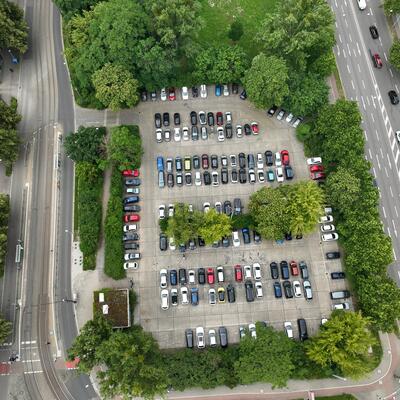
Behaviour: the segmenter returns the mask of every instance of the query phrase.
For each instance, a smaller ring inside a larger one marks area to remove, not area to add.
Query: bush
[[[7,249],[8,229],[9,213],[10,209],[9,204],[9,196],[6,194],[0,194],[0,277],[4,276],[4,272],[6,257]]]

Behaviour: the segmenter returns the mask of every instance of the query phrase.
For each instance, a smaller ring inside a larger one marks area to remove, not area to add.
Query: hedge
[[[10,210],[9,199],[9,194],[0,194],[0,277],[4,276],[4,272],[6,257],[7,250],[8,228],[9,214]]]

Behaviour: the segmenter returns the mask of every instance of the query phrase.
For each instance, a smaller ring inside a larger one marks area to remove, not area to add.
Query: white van
[[[357,0],[358,6],[360,10],[362,10],[366,9],[366,0]]]

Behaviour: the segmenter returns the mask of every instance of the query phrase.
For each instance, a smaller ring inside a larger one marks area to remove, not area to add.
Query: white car
[[[166,142],[170,142],[171,140],[171,133],[169,129],[168,129],[164,131],[164,139]]]
[[[265,182],[265,178],[264,171],[260,169],[257,172],[258,181],[261,183],[264,183]]]
[[[160,272],[160,287],[163,289],[167,288],[167,276],[168,272],[167,269],[161,269]]]
[[[169,217],[173,217],[174,215],[174,206],[173,204],[169,204],[168,209],[168,215]]]
[[[230,94],[228,85],[223,85],[223,95],[225,96],[229,96],[229,94]]]
[[[209,296],[209,304],[211,305],[215,305],[216,303],[216,293],[215,289],[211,288],[210,290],[209,288],[208,298]]]
[[[139,265],[137,262],[125,262],[124,264],[124,268],[125,270],[130,269],[138,269]]]
[[[182,130],[183,135],[183,139],[184,141],[188,141],[189,139],[189,129],[188,127],[184,127]]]
[[[301,285],[299,281],[295,280],[294,282],[293,280],[293,287],[294,295],[297,299],[298,298],[302,297]]]
[[[163,140],[163,134],[162,129],[157,129],[156,132],[156,139],[157,143],[161,143]]]
[[[311,285],[309,281],[308,280],[304,280],[303,282],[304,294],[306,299],[308,300],[312,300],[313,297],[312,292]]]
[[[292,113],[289,113],[286,118],[287,119],[285,119],[287,123],[290,123],[292,120],[294,116]]]
[[[216,331],[214,329],[210,329],[208,332],[209,339],[209,343],[211,347],[215,347],[217,344]]]
[[[217,171],[213,171],[212,174],[212,186],[219,186],[219,176]]]
[[[252,277],[252,270],[250,265],[245,265],[244,268],[244,279],[251,279]]]
[[[214,207],[217,212],[217,213],[221,214],[222,212],[222,203],[218,201],[217,203],[216,201]]]
[[[167,96],[166,89],[164,88],[161,89],[160,97],[162,101],[166,101],[167,100]]]
[[[186,87],[182,87],[182,99],[184,100],[188,100],[189,96],[188,88]]]
[[[254,323],[250,323],[248,327],[249,331],[251,337],[255,339],[257,338],[256,327]]]
[[[173,237],[170,237],[169,240],[169,249],[172,251],[176,250],[176,247],[175,242]]]
[[[308,158],[307,161],[307,165],[317,165],[322,163],[322,158],[320,157],[311,157],[313,158]]]
[[[199,123],[202,125],[206,125],[207,123],[206,113],[203,111],[199,111],[198,116],[199,114]]]
[[[239,247],[241,243],[240,241],[239,234],[237,230],[236,230],[232,232],[232,238],[233,246],[235,247]]]
[[[160,221],[161,219],[165,219],[165,207],[166,209],[165,205],[160,205],[159,208],[159,217]]]
[[[136,194],[136,195],[140,194],[140,188],[136,187],[132,188],[126,188],[126,194]]]
[[[137,225],[135,224],[131,225],[124,225],[123,230],[124,232],[135,231],[137,230]]]
[[[222,283],[220,282],[224,282],[224,270],[223,266],[218,266],[217,269],[217,282]]]
[[[239,138],[243,137],[243,133],[242,126],[240,125],[236,125],[236,136]]]
[[[174,128],[174,140],[177,142],[181,141],[181,135],[180,128]]]
[[[335,231],[335,226],[332,224],[323,224],[325,225],[321,225],[321,232],[331,232]]]
[[[282,167],[277,167],[276,170],[276,174],[277,182],[282,183],[284,180],[283,171]]]
[[[277,120],[281,121],[283,118],[285,114],[285,110],[281,109],[278,113],[276,117],[277,119]]]
[[[162,291],[161,289],[161,308],[164,310],[168,310],[169,308],[169,293],[167,289],[163,289]]]
[[[293,122],[292,126],[295,128],[297,128],[300,123],[301,123],[303,119],[299,117],[298,116],[294,122]]]
[[[321,216],[319,219],[319,223],[321,224],[332,223],[333,221],[333,216],[331,215],[324,215],[326,216]]]
[[[288,337],[288,338],[292,339],[294,338],[293,334],[293,330],[291,322],[284,322],[284,326],[286,333]]]
[[[358,6],[360,10],[362,10],[366,9],[366,0],[357,0]]]
[[[261,280],[262,276],[261,275],[261,267],[259,263],[253,263],[253,275],[255,280]]]
[[[196,171],[195,174],[195,179],[194,177],[195,185],[197,186],[201,186],[202,182],[201,178],[201,174],[200,171]]]
[[[322,234],[322,241],[326,242],[330,241],[334,241],[338,240],[339,236],[337,233],[325,233],[327,234]]]
[[[207,98],[207,86],[203,84],[203,85],[200,86],[200,97],[203,98]]]
[[[204,328],[202,327],[197,327],[196,329],[196,333],[197,347],[200,348],[204,348],[205,346]]]
[[[263,293],[262,284],[260,281],[256,281],[258,282],[255,282],[256,293],[256,297],[258,298],[262,298],[263,297]]]
[[[188,278],[189,284],[195,284],[195,271],[193,270],[189,270],[188,273]]]
[[[208,213],[210,210],[210,203],[208,202],[204,202],[203,205],[203,209],[204,213]]]
[[[275,155],[275,163],[276,167],[281,167],[282,165],[281,157],[281,153],[280,152],[276,152]]]
[[[261,153],[257,153],[257,168],[262,170],[264,167],[263,154]]]
[[[350,307],[349,303],[345,302],[344,303],[336,304],[335,303],[332,307],[333,310],[349,310],[350,308]]]
[[[232,116],[231,112],[226,112],[225,115],[226,120],[226,124],[231,124],[232,122]]]
[[[135,259],[139,259],[141,258],[140,253],[127,253],[125,254],[124,255],[124,260],[127,261],[133,260]]]
[[[321,319],[321,326],[328,322],[328,319],[324,317],[322,318]]]
[[[398,143],[400,143],[400,131],[396,131],[395,134],[396,138]]]
[[[187,287],[181,287],[180,292],[181,290],[181,293],[182,305],[186,305],[189,304],[188,295],[188,291]]]
[[[249,175],[249,182],[251,183],[255,183],[256,181],[256,177],[254,169],[250,169],[248,173]]]
[[[219,141],[221,142],[225,140],[225,136],[223,127],[221,127],[221,126],[217,128],[218,138],[217,136],[218,140]]]

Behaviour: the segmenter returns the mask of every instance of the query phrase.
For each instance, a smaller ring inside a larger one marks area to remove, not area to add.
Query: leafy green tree
[[[311,181],[305,181],[290,186],[288,201],[287,211],[290,221],[289,228],[290,232],[295,235],[311,233],[315,228],[315,227],[318,222],[318,218],[323,214],[322,210],[322,206],[324,202],[324,193],[316,183]]]
[[[275,12],[268,14],[261,25],[257,38],[259,42],[264,49],[266,54],[273,54],[284,58],[292,68],[299,72],[307,70],[307,65],[313,62],[322,55],[330,52],[335,43],[334,30],[334,19],[333,14],[328,4],[325,0],[289,0],[278,3]]]
[[[266,382],[271,383],[273,387],[284,387],[290,377],[292,372],[295,367],[291,359],[291,355],[294,344],[283,332],[276,331],[271,327],[263,327],[258,323],[256,324],[257,337],[255,340],[248,335],[240,341],[238,359],[234,365],[235,372],[238,377],[241,384],[250,384],[256,382]]]
[[[67,136],[64,141],[64,145],[67,156],[76,162],[85,162],[98,164],[101,159],[104,158],[105,148],[104,142],[106,131],[105,127],[86,127],[80,126],[76,132]]]
[[[139,168],[141,163],[141,157],[143,153],[142,143],[139,131],[138,126],[134,125],[121,125],[111,129],[111,135],[107,146],[108,154],[108,159],[121,170]]]
[[[15,49],[21,54],[25,53],[28,47],[27,43],[28,31],[28,26],[25,20],[23,10],[18,5],[7,0],[0,0],[0,49]]]
[[[96,96],[104,106],[114,111],[124,108],[129,108],[134,106],[139,102],[138,89],[139,84],[137,80],[133,78],[132,74],[120,65],[114,65],[110,63],[106,63],[101,69],[96,71],[92,76],[93,84],[96,92]]]
[[[12,331],[12,324],[11,322],[6,320],[1,316],[0,317],[0,342],[3,343],[11,333]]]
[[[243,26],[241,22],[237,20],[236,20],[234,21],[233,21],[228,32],[228,38],[230,39],[234,42],[238,42],[241,38],[244,32],[243,30]]]
[[[274,104],[280,105],[285,97],[289,94],[288,82],[288,69],[284,60],[284,59],[274,56],[267,56],[261,52],[260,54],[253,58],[251,67],[245,72],[244,83],[249,99],[259,108],[267,108]]]
[[[1,142],[0,151],[0,159],[4,164],[7,168],[11,168],[12,164],[17,160],[19,151],[20,139],[16,130],[14,129],[8,129],[0,128],[0,144]]]
[[[18,106],[16,98],[12,97],[10,101],[10,106],[4,100],[0,99],[0,127],[6,129],[15,129],[17,125],[22,119],[21,115],[17,111],[17,106]]]
[[[192,238],[198,237],[198,228],[202,219],[203,214],[198,211],[190,212],[187,204],[179,203],[175,205],[175,211],[173,217],[168,218],[168,225],[166,231],[167,236],[174,238],[176,244],[186,243]]]
[[[71,347],[68,351],[68,359],[72,361],[76,358],[79,358],[78,368],[82,372],[88,373],[98,362],[98,358],[96,355],[97,350],[101,347],[103,343],[109,339],[113,331],[110,323],[100,314],[95,314],[92,320],[85,323],[79,334],[75,339]]]
[[[400,70],[400,40],[395,40],[392,45],[390,49],[389,57],[389,61],[396,69]]]
[[[308,344],[307,355],[314,361],[324,367],[328,365],[333,365],[338,367],[344,375],[353,378],[359,378],[366,374],[369,370],[368,349],[377,342],[376,340],[368,329],[369,320],[362,317],[361,313],[338,311],[334,311],[328,321],[321,328],[318,334]]]
[[[330,75],[334,72],[336,66],[336,62],[335,57],[333,51],[328,52],[323,54],[319,57],[309,66],[308,70],[311,74],[315,74],[321,77],[326,77]]]
[[[248,67],[247,57],[243,49],[237,45],[231,46],[227,45],[211,46],[199,53],[196,59],[194,76],[201,82],[220,83],[238,82],[242,80],[244,74]]]
[[[225,214],[220,214],[214,209],[210,209],[210,211],[204,214],[201,221],[198,231],[199,236],[203,238],[206,244],[211,244],[216,241],[220,240],[222,237],[231,235],[232,230],[231,221],[229,217]]]
[[[54,2],[60,10],[62,14],[66,19],[70,19],[75,13],[79,13],[85,10],[89,10],[93,6],[97,4],[101,0],[53,0]]]
[[[389,16],[399,14],[400,12],[400,4],[399,0],[384,0],[384,4],[383,5],[385,14]]]
[[[263,187],[263,188],[252,194],[250,198],[249,209],[250,213],[256,224],[256,229],[264,238],[274,240],[282,239],[289,230],[289,221],[286,210],[287,210],[287,199],[283,192],[279,190],[267,187]]]
[[[0,194],[0,277],[4,276],[4,270],[6,258],[7,250],[7,237],[9,217],[10,208],[9,201],[9,194]]]
[[[100,381],[100,391],[105,398],[110,398],[121,395],[125,398],[132,397],[142,397],[146,399],[152,399],[157,395],[165,396],[168,385],[167,371],[163,368],[161,355],[157,343],[150,334],[143,331],[141,327],[136,326],[127,330],[114,332],[107,341],[104,341],[98,349],[96,353],[99,363],[104,364],[107,368],[103,371],[98,372],[98,377]]]

